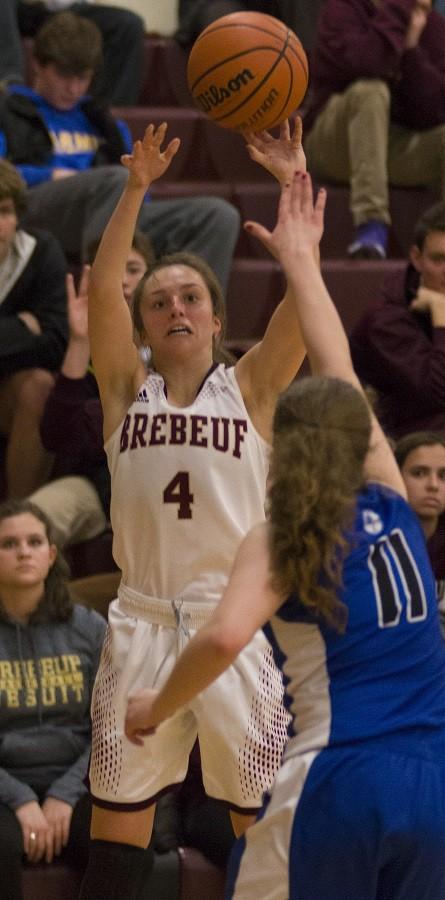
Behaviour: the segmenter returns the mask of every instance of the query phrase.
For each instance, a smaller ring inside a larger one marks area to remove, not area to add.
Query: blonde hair
[[[365,398],[349,384],[339,379],[312,377],[295,382],[279,399],[274,419],[274,432],[269,502],[271,568],[274,587],[284,596],[296,591],[301,603],[327,624],[341,631],[346,625],[346,608],[336,594],[342,583],[342,565],[351,543],[346,531],[353,525],[356,496],[363,483],[363,465],[368,450],[371,430],[370,412]]]

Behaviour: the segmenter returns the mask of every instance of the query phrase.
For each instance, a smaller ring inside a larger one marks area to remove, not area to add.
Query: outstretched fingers
[[[143,142],[139,139],[133,142],[132,152],[121,156],[121,163],[128,169],[132,166],[133,162],[143,159],[144,153],[143,146]],[[144,143],[147,136],[147,129],[144,135]]]
[[[289,178],[282,187],[278,209],[277,221],[280,222],[283,218],[288,216],[295,209],[295,205],[299,203],[299,198],[301,190],[300,184],[303,173],[296,171],[290,179]]]
[[[148,137],[151,143],[159,147],[162,143],[165,137],[167,129],[167,122],[162,122],[157,128],[152,124],[148,126],[144,135],[144,142],[146,137]]]
[[[90,264],[85,264],[82,268],[81,274],[78,291],[78,295],[87,296],[88,292],[90,276],[91,266]]]
[[[326,206],[326,190],[323,188],[320,189],[315,200],[314,199],[313,183],[310,173],[304,173],[296,172],[292,180],[290,192],[290,202],[294,214],[299,212],[306,219],[313,219],[319,223],[323,222],[325,206]]]
[[[249,220],[243,226],[248,232],[261,241],[268,251],[277,258],[281,258],[283,252],[288,252],[293,242],[297,241],[300,246],[305,242],[315,246],[319,241],[323,230],[324,214],[326,202],[326,190],[321,188],[314,202],[312,180],[309,174],[298,171],[282,185],[276,224],[272,232],[259,223]]]
[[[302,119],[301,116],[297,116],[294,123],[294,127],[292,137],[292,144],[294,149],[300,148],[302,143],[303,129]],[[289,129],[289,122],[288,125],[288,131]]]
[[[67,300],[68,304],[73,303],[76,297],[75,283],[73,274],[71,272],[67,272],[65,280],[66,286]]]
[[[173,138],[167,146],[163,154],[168,164],[179,149],[180,145],[180,138]]]
[[[288,181],[282,186],[278,208],[277,220],[277,224],[272,232],[259,223],[251,220],[245,221],[244,226],[245,230],[261,241],[266,248],[272,255],[276,255],[276,251],[274,241],[274,236],[277,226],[288,218],[291,209],[293,184],[295,179]]]
[[[272,233],[266,228],[259,223],[254,221],[249,220],[244,223],[244,227],[247,232],[251,234],[262,242],[265,247],[270,251],[270,247],[272,240]]]
[[[161,149],[166,136],[168,126],[166,122],[162,122],[157,128],[152,123],[148,126],[144,134],[142,145],[144,150],[150,150],[153,148],[157,149],[161,156],[169,163],[178,150],[180,145],[180,138],[173,138],[164,150]]]
[[[322,226],[324,222],[324,216],[327,198],[327,191],[324,187],[320,188],[315,201],[314,210],[314,218],[318,225]]]
[[[169,141],[167,145],[163,148],[166,139],[167,123],[163,122],[156,128],[152,123],[146,127],[142,140],[135,140],[131,154],[124,154],[121,158],[122,164],[128,169],[133,185],[140,187],[147,187],[155,180],[162,176],[168,168],[172,159],[180,147],[180,139],[176,137]]]
[[[120,162],[125,168],[129,169],[132,163],[133,159],[133,155],[131,154],[122,154],[120,158]]]
[[[291,139],[290,128],[290,124],[288,119],[285,119],[280,125],[279,138],[283,141],[288,141]]]
[[[311,177],[309,173],[303,173],[299,179],[294,179],[293,188],[293,197],[299,205],[299,208],[304,216],[310,217],[313,212],[313,189]]]
[[[268,143],[272,143],[274,140],[273,136],[269,132],[265,131],[254,132],[250,130],[248,130],[243,133],[245,139],[248,144],[258,148],[258,147],[263,146]]]

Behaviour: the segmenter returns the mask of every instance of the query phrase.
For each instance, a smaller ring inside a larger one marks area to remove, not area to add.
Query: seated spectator
[[[145,273],[147,269],[154,261],[154,253],[152,245],[148,237],[139,231],[136,231],[134,236],[130,253],[127,260],[123,283],[123,292],[125,300],[130,303],[135,289],[141,278]]]
[[[100,238],[127,180],[125,168],[119,164],[121,155],[132,150],[128,128],[114,119],[110,113],[85,95],[101,59],[101,37],[94,24],[69,12],[54,15],[39,31],[34,46],[36,73],[34,89],[14,84],[0,100],[0,155],[6,156],[19,170],[29,186],[26,225],[43,224],[56,234],[69,259],[85,259],[87,247]],[[214,267],[223,285],[227,285],[233,252],[239,229],[239,213],[220,197],[195,197],[186,199],[152,201],[143,203],[137,226],[150,236],[157,254],[183,249],[199,253]]]
[[[424,533],[433,570],[435,576],[442,631],[445,637],[445,461],[445,435],[427,431],[410,433],[399,440],[395,448],[395,455],[407,489],[408,501],[417,514]]]
[[[69,343],[60,373],[46,402],[41,423],[41,437],[45,448],[55,456],[52,480],[34,493],[30,499],[41,508],[52,522],[58,544],[63,546],[94,538],[106,529],[109,519],[110,491],[110,476],[103,444],[103,418],[96,380],[90,368],[90,350],[88,336],[88,301],[87,294],[89,269],[85,267],[76,293],[72,274],[67,277],[68,295]],[[123,285],[124,298],[130,303],[132,294],[140,279],[155,258],[148,237],[136,232],[127,262]]]
[[[31,0],[13,0],[18,10],[18,26],[23,36],[34,37],[41,26],[56,12],[68,10],[93,22],[99,29],[103,38],[104,60],[103,65],[94,82],[93,92],[96,99],[115,105],[137,105],[141,89],[144,48],[145,23],[139,15],[125,7],[108,6],[94,0],[77,0],[45,0],[38,2]]]
[[[147,269],[155,260],[155,255],[153,247],[149,237],[138,229],[134,235],[130,252],[127,258],[126,267],[122,284],[125,301],[130,304],[135,289],[141,278],[145,273]],[[88,261],[92,263],[98,248],[100,241],[94,241],[88,249],[87,254]]]
[[[388,185],[411,187],[438,184],[445,192],[445,53],[445,23],[443,17],[431,8],[431,0],[325,0],[320,13],[317,38],[311,58],[311,92],[305,117],[306,149],[309,164],[318,179],[350,184],[350,207],[356,231],[348,249],[349,257],[382,259],[386,256],[390,218]]]
[[[245,11],[254,11],[268,14],[280,19],[295,31],[306,49],[312,47],[321,0],[313,0],[309,3],[305,0],[247,0],[243,3],[239,0],[179,0],[179,27],[175,37],[180,43],[187,44],[195,39],[202,29],[218,18],[234,12]]]
[[[45,450],[40,439],[39,428],[42,411],[53,382],[53,373],[60,367],[66,346],[68,327],[67,323],[65,277],[66,263],[58,242],[51,234],[37,229],[23,230],[18,224],[24,213],[26,192],[25,185],[15,168],[5,160],[0,161],[0,432],[7,436],[5,468],[7,492],[9,496],[22,497],[27,495],[48,479],[53,459]]]
[[[428,429],[445,433],[445,202],[433,206],[422,215],[415,228],[414,243],[410,251],[409,262],[404,271],[389,278],[383,285],[382,294],[364,315],[352,332],[350,341],[353,360],[360,379],[377,391],[381,417],[388,433],[396,438],[410,432]]]
[[[41,438],[46,449],[54,455],[53,479],[31,495],[30,499],[51,519],[58,544],[62,546],[93,538],[105,531],[109,518],[110,488],[108,466],[103,448],[102,415],[96,381],[89,369],[90,357],[88,335],[87,300],[87,269],[81,280],[78,294],[76,294],[72,275],[68,275],[68,310],[70,333],[67,351],[59,374],[45,404],[41,424]]]
[[[67,568],[54,542],[50,523],[38,507],[26,501],[8,501],[0,506],[0,664],[2,673],[0,715],[0,859],[2,900],[22,900],[22,861],[34,864],[42,860],[49,864],[60,856],[79,868],[85,864],[89,840],[90,802],[84,782],[90,749],[91,727],[89,711],[93,684],[101,650],[106,623],[98,613],[72,603],[67,588]]]

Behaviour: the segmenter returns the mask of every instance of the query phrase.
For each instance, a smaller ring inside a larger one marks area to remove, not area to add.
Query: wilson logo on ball
[[[202,107],[203,112],[207,113],[212,109],[220,105],[229,99],[251,80],[256,78],[249,68],[244,70],[231,78],[226,86],[220,86],[213,84],[206,90],[202,93],[194,95],[195,102]]]
[[[305,52],[297,36],[282,22],[266,14],[244,11],[223,16],[203,30],[193,46],[188,59],[187,78],[190,91],[197,106],[210,119],[221,126],[237,130],[260,130],[274,127],[298,109],[306,93],[308,82],[308,66]]]

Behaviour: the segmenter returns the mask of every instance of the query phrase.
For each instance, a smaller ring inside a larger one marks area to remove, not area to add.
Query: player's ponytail
[[[342,631],[346,623],[346,609],[335,593],[342,583],[342,563],[350,544],[346,530],[353,525],[356,495],[363,482],[363,466],[369,444],[371,426],[367,402],[351,385],[338,379],[311,377],[295,383],[279,399],[274,420],[274,440],[269,497],[272,572],[274,585],[284,596],[296,592],[301,603],[327,624]]]

